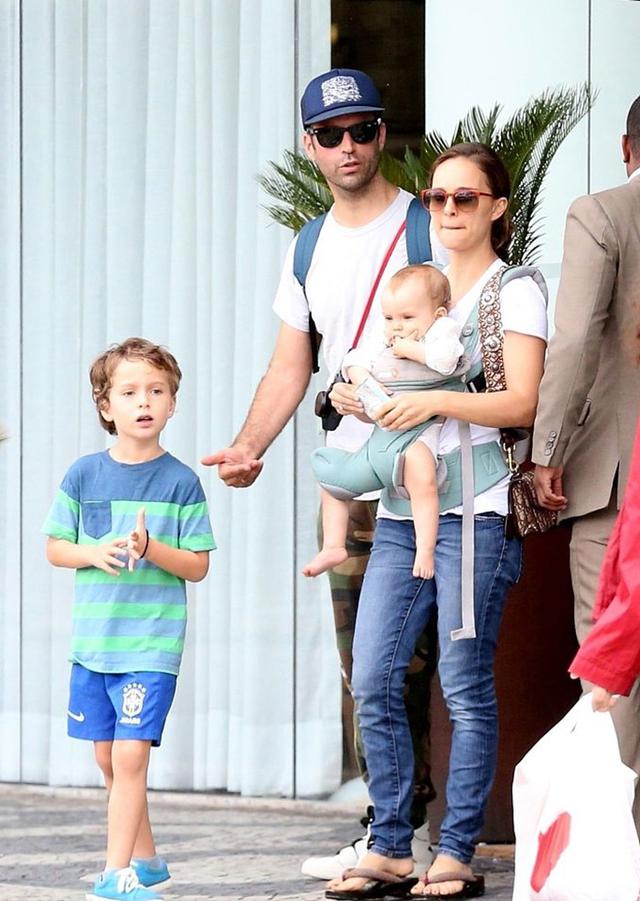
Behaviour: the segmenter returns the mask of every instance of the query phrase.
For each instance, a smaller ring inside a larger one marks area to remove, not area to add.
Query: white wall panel
[[[588,0],[484,0],[428,0],[426,23],[426,129],[437,129],[450,138],[454,124],[475,104],[487,110],[497,102],[504,107],[503,117],[547,88],[576,85],[588,79]],[[584,121],[575,130],[558,154],[549,173],[544,196],[545,242],[541,263],[551,285],[560,261],[565,213],[572,199],[587,190],[587,125]]]
[[[229,443],[243,420],[255,387],[266,367],[278,324],[270,307],[290,234],[271,223],[255,176],[293,144],[299,130],[298,85],[329,64],[329,2],[145,0],[135,4],[65,0],[0,2],[0,134],[4,162],[0,176],[0,420],[12,436],[0,449],[0,779],[69,784],[99,783],[89,744],[68,740],[65,730],[73,574],[46,564],[41,526],[57,484],[75,457],[106,446],[89,397],[88,364],[106,345],[137,333],[170,346],[184,370],[176,415],[162,443],[199,472],[208,497],[218,546],[207,581],[190,592],[190,621],[181,675],[161,754],[154,755],[149,781],[157,788],[224,788],[248,794],[326,793],[338,786],[341,765],[340,680],[327,587],[300,585],[298,563],[310,553],[317,502],[308,464],[308,429],[299,443],[290,426],[270,451],[265,473],[251,492],[229,491],[198,458]],[[294,478],[299,464],[303,488],[297,492]],[[305,524],[297,547],[297,518]]]
[[[626,117],[631,104],[640,94],[639,60],[640,56],[640,4],[634,0],[598,0],[592,4],[591,76],[594,86],[599,89],[599,97],[592,114],[590,133],[591,165],[591,191],[597,191],[611,187],[626,180],[626,171],[623,164],[620,146],[620,137],[625,131]]]

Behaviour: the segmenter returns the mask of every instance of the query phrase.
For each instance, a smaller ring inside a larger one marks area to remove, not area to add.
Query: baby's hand
[[[129,571],[133,570],[135,565],[135,561],[140,559],[146,551],[148,543],[148,534],[145,522],[145,511],[143,506],[138,510],[135,529],[129,535],[126,543],[129,555],[128,567]]]
[[[392,350],[395,357],[412,360],[419,362],[424,362],[424,350],[422,344],[417,341],[415,337],[402,337],[398,336],[393,340]]]
[[[110,575],[119,576],[120,574],[119,569],[125,567],[125,561],[120,558],[125,556],[125,551],[127,547],[127,538],[118,538],[104,544],[87,547],[87,552],[89,560],[91,566],[102,570]]]

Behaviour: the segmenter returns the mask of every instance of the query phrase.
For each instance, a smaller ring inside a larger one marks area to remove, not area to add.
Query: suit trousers
[[[616,498],[617,486],[614,482],[611,499],[607,507],[573,520],[570,548],[570,562],[574,599],[574,612],[576,632],[579,644],[583,641],[593,625],[592,610],[597,591],[599,576],[609,537],[617,515]],[[637,680],[629,696],[620,698],[613,709],[612,714],[618,737],[622,761],[640,775],[640,680]],[[633,811],[637,830],[640,836],[640,791],[637,786]],[[583,691],[591,691],[591,683],[581,680]]]

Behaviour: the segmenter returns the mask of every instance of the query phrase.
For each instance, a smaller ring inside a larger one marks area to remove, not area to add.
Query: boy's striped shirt
[[[107,451],[79,458],[68,471],[55,498],[44,526],[44,532],[51,537],[79,544],[104,544],[114,539],[125,537],[135,528],[137,513],[143,506],[150,537],[174,547],[194,551],[209,551],[216,547],[211,530],[205,496],[199,480],[193,471],[168,453],[148,462],[136,464],[124,464],[114,461]],[[125,566],[116,577],[94,567],[77,569],[70,659],[91,670],[108,673],[144,671],[159,671],[178,674],[187,622],[185,581],[142,559],[130,573]]]

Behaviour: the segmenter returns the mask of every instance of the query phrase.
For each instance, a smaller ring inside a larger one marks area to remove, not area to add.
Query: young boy
[[[209,551],[215,548],[204,493],[195,473],[159,446],[160,433],[173,413],[182,371],[169,351],[142,338],[131,338],[103,353],[91,366],[90,381],[100,423],[117,440],[109,450],[79,458],[66,473],[43,529],[48,537],[47,558],[54,565],[76,569],[68,727],[69,736],[93,741],[97,763],[103,773],[109,797],[106,866],[87,899],[120,899],[142,901],[161,897],[149,888],[170,878],[165,860],[157,856],[148,816],[146,781],[151,746],[159,746],[165,721],[174,696],[187,622],[185,580],[197,582],[207,576]]]
[[[451,294],[447,278],[434,266],[414,265],[400,270],[390,280],[382,296],[383,333],[376,335],[362,348],[351,350],[343,360],[343,375],[353,384],[367,414],[371,417],[393,392],[445,386],[447,378],[457,374],[453,382],[463,388],[459,375],[466,367],[459,362],[464,349],[459,339],[459,326],[446,315]],[[385,432],[377,426],[367,443],[357,452],[351,453],[334,448],[322,448],[315,451],[312,460],[314,471],[321,484],[323,539],[322,550],[303,569],[303,575],[314,576],[347,560],[346,540],[349,498],[386,486],[398,488],[410,499],[416,534],[416,553],[412,575],[429,580],[434,575],[434,556],[439,514],[436,474],[440,422],[429,421],[419,427],[399,433]]]

